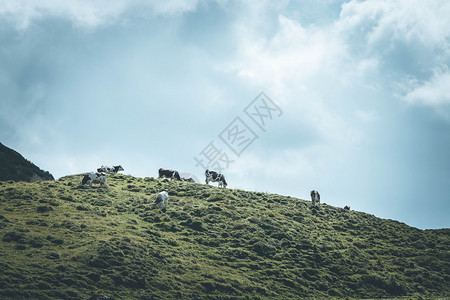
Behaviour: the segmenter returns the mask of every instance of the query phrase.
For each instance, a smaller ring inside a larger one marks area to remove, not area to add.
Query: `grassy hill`
[[[29,183],[0,182],[0,298],[47,299],[250,299],[341,298],[445,297],[450,295],[450,230],[420,230],[395,221],[380,219],[366,213],[344,210],[324,204],[318,209],[311,208],[309,201],[277,195],[218,188],[201,184],[160,180],[120,175],[108,176],[109,187],[79,187],[81,175],[63,177],[57,181]],[[166,189],[170,196],[168,209],[164,212],[150,206],[156,194]]]
[[[54,180],[54,177],[48,172],[42,170],[32,163],[24,158],[22,155],[0,143],[0,181],[12,180],[16,181],[20,181],[33,182],[43,180]]]

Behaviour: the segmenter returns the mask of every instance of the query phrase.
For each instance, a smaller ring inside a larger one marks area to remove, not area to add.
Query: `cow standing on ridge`
[[[218,182],[218,186],[226,188],[227,187],[227,183],[223,174],[220,174],[214,171],[206,170],[205,173],[206,181],[205,179],[206,184],[209,184],[209,181],[216,182]]]
[[[98,173],[91,172],[86,174],[85,174],[81,182],[81,185],[88,184],[90,185],[88,186],[92,186],[93,183],[98,183],[101,185],[107,185],[107,180],[106,173],[102,172],[96,172]]]
[[[320,205],[320,195],[318,191],[312,190],[310,194],[311,195],[311,199],[313,207]]]
[[[119,172],[120,171],[124,171],[123,167],[121,165],[117,166],[104,166],[102,165],[101,167],[97,169],[98,172],[102,172],[110,174],[115,174]]]
[[[178,172],[178,171],[173,170],[169,170],[160,168],[158,171],[159,175],[158,179],[159,178],[163,178],[163,177],[177,180],[181,181],[181,178]]]

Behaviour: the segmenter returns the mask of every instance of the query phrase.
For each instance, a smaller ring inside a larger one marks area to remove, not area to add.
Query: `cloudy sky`
[[[308,199],[311,189],[319,190],[323,202],[336,206],[350,205],[352,209],[399,221],[422,229],[450,227],[450,3],[446,0],[363,1],[313,0],[285,1],[172,0],[164,1],[125,0],[107,1],[44,0],[32,1],[0,0],[0,142],[16,150],[40,167],[58,177],[94,170],[101,165],[122,164],[126,174],[142,177],[156,176],[159,167],[176,169],[204,180],[203,171],[196,158],[213,169],[221,166],[231,188],[283,194]]]

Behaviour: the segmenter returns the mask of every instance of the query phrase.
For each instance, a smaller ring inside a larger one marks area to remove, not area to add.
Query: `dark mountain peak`
[[[31,162],[24,158],[21,154],[14,150],[7,147],[0,142],[0,181],[12,180],[17,181],[33,182],[37,181],[46,180],[54,180],[54,177],[47,171],[42,170]]]

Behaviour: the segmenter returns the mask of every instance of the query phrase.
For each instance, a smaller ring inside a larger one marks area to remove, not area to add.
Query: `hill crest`
[[[108,177],[108,187],[79,187],[81,175],[63,177],[54,182],[20,183],[0,182],[0,257],[0,296],[18,295],[23,298],[148,299],[218,299],[258,298],[271,299],[340,298],[444,297],[449,295],[450,230],[420,230],[392,220],[383,220],[362,212],[348,211],[324,204],[318,209],[312,208],[309,201],[279,195],[220,188],[201,184],[134,177],[119,174]],[[166,212],[151,208],[154,197],[162,190],[169,191],[169,204]]]

